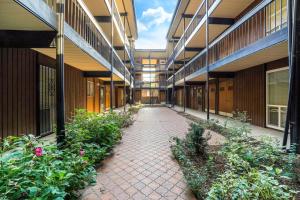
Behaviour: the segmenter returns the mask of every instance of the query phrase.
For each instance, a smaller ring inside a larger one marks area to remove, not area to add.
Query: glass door
[[[267,85],[266,91],[267,93],[266,98],[266,115],[267,127],[273,128],[281,130],[284,130],[286,118],[287,109],[288,95],[289,79],[288,68],[286,67],[287,68],[275,69],[277,70],[268,71],[266,77],[266,87]]]

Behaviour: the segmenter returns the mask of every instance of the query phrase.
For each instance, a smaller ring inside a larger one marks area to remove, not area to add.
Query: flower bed
[[[77,191],[95,182],[96,174],[95,165],[109,155],[112,149],[122,137],[121,128],[128,126],[132,123],[132,113],[117,113],[112,112],[104,114],[89,113],[84,110],[78,110],[71,123],[66,125],[66,145],[58,149],[55,144],[44,144],[37,140],[34,136],[12,137],[6,138],[1,145],[0,172],[0,199],[47,199],[51,200],[68,199],[77,199]]]
[[[174,138],[174,143],[171,147],[174,157],[179,163],[189,186],[194,193],[197,199],[220,200],[229,200],[234,199],[239,200],[258,199],[263,200],[286,199],[295,199],[297,191],[299,188],[299,179],[296,166],[296,155],[293,153],[286,153],[279,149],[275,141],[269,138],[264,138],[259,141],[249,137],[248,134],[250,130],[248,124],[242,120],[231,122],[236,124],[234,126],[220,127],[212,122],[204,123],[192,124],[188,134],[185,139]],[[204,129],[212,129],[226,135],[226,140],[224,144],[220,145],[209,146],[207,142],[210,138],[204,136]]]

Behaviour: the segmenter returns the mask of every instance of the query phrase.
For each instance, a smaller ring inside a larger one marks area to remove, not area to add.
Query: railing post
[[[174,63],[172,63],[173,67],[173,72],[172,87],[172,107],[176,106],[175,105],[175,61],[172,55],[171,54],[172,58],[171,57],[172,61],[170,61]],[[173,47],[173,52],[174,50],[174,40],[172,41]]]
[[[64,7],[64,0],[57,0],[57,6],[56,4],[57,14],[57,21],[58,29],[57,27],[56,46],[56,68],[57,66],[56,73],[56,90],[57,102],[56,109],[57,117],[56,121],[57,131],[57,143],[60,147],[61,146],[65,144],[65,115],[64,94]]]
[[[206,30],[206,65],[207,69],[206,84],[206,93],[207,97],[206,95],[207,103],[207,120],[211,119],[210,118],[210,114],[209,109],[210,105],[209,100],[209,48],[208,44],[209,30],[208,13],[208,0],[206,0]]]
[[[124,26],[124,31],[123,35],[124,41],[124,54],[123,59],[124,59],[123,63],[125,60],[124,67],[124,80],[123,95],[124,111],[125,113],[126,109],[126,41],[125,43],[126,37],[126,15],[123,16],[124,18],[123,22]],[[128,56],[129,58],[130,61],[130,56]]]
[[[114,26],[113,28],[114,23],[113,16],[114,11],[115,7],[114,9],[114,5],[113,1],[115,0],[111,0],[111,39],[110,37],[111,41],[110,40],[111,44],[111,58],[110,58],[111,63],[111,67],[110,71],[111,69],[110,82],[110,111],[114,110],[113,109],[113,91],[114,87],[113,76],[113,72],[114,56],[113,48],[114,42],[113,44],[114,30]]]
[[[186,69],[185,67],[186,63],[185,58],[186,60],[186,37],[185,33],[187,32],[185,32],[186,26],[186,18],[187,17],[183,16],[183,35],[184,49],[183,53],[184,57],[183,64],[184,62],[183,66],[184,70],[183,68],[184,80],[184,84],[183,99],[183,108],[184,106],[183,112],[185,112],[186,108],[186,96],[187,98],[186,93]]]

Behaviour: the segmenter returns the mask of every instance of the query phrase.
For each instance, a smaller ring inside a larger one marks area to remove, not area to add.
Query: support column
[[[183,112],[187,111],[186,110],[186,99],[187,95],[186,90],[186,65],[185,67],[186,63],[186,49],[185,51],[186,45],[186,36],[185,32],[186,26],[186,19],[184,15],[183,17],[183,21],[184,19],[183,26],[184,48],[183,52],[184,56],[183,65],[184,81],[183,96]]]
[[[151,75],[152,77],[151,69],[150,70],[150,105],[152,105],[152,84],[151,77],[152,79]],[[149,68],[151,68],[150,62],[151,64],[151,52],[150,50],[148,59],[149,61]]]
[[[65,7],[64,0],[57,0],[57,24],[58,26],[56,40],[56,68],[57,66],[56,73],[56,90],[57,102],[56,109],[57,117],[56,121],[57,131],[57,143],[60,147],[61,146],[65,144],[65,115],[64,94],[64,9]]]
[[[216,86],[215,97],[215,114],[219,114],[219,78],[216,78],[215,81]]]
[[[110,111],[114,110],[113,109],[113,92],[114,86],[113,77],[113,73],[114,57],[113,47],[114,45],[113,41],[114,35],[114,28],[113,26],[114,22],[113,17],[114,9],[115,9],[114,7],[113,0],[111,2],[111,39],[110,37],[111,41],[110,40],[111,44],[111,56],[110,60],[111,66],[110,85]]]
[[[126,109],[126,62],[124,64],[124,80],[123,95],[124,111],[125,113]],[[126,42],[125,43],[126,39],[126,15],[124,15],[123,23],[124,25],[124,31],[123,35],[124,45],[124,54],[123,59],[124,61],[122,62],[126,61]],[[130,57],[129,55],[129,59],[130,61]]]
[[[207,69],[206,84],[206,92],[207,106],[206,104],[207,108],[207,120],[211,119],[210,118],[210,114],[209,109],[210,105],[209,100],[209,49],[208,42],[209,36],[209,32],[208,15],[208,0],[206,0],[206,65]]]
[[[176,106],[175,105],[175,61],[173,57],[172,59],[173,65],[172,63],[173,67],[173,73],[172,88],[172,107]],[[172,44],[173,48],[172,48],[174,52],[174,41],[173,39]]]
[[[299,148],[300,140],[300,81],[300,48],[300,3],[296,0],[288,0],[288,24],[289,36],[288,40],[289,50],[289,58],[290,74],[289,83],[290,81],[289,88],[289,94],[287,114],[285,129],[283,141],[283,146],[286,147],[287,143],[288,136],[290,133],[290,144],[297,144],[296,149],[297,153],[300,153],[300,146]]]

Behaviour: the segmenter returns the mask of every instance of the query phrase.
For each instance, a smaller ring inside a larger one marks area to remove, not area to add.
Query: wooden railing
[[[111,45],[109,41],[105,36],[105,35],[95,19],[81,0],[65,0],[65,22],[70,26],[90,45],[101,55],[110,63],[111,59],[111,53],[113,53],[114,62],[114,66],[123,76],[125,71],[130,74],[127,68],[124,70],[124,65],[122,61],[116,53],[115,51],[111,52]],[[46,2],[53,11],[56,12],[56,0],[42,0]],[[119,12],[116,16],[116,14],[114,13],[116,20],[118,15],[120,20]],[[126,77],[130,77],[128,74]],[[124,27],[123,30],[124,32]]]
[[[225,32],[226,35],[222,35],[213,42],[210,46],[209,55],[209,64],[212,64],[234,53],[275,32],[280,30],[286,26],[287,19],[286,8],[286,0],[274,0],[262,8],[252,16],[237,26],[233,25],[234,29],[229,29],[228,33]],[[279,7],[275,8],[280,4],[281,8]]]
[[[274,0],[270,1],[266,1],[260,4],[233,25],[217,38],[209,45],[209,65],[213,64],[226,57],[231,55],[240,50],[254,43],[259,40],[264,38],[271,34],[284,28],[287,27],[286,0]],[[205,49],[197,55],[190,61],[185,65],[185,75],[183,68],[175,74],[175,80],[177,81],[182,80],[184,76],[188,76],[206,66],[206,51]]]
[[[184,34],[183,34],[178,42],[174,48],[174,49],[171,56],[169,58],[167,64],[167,68],[171,62],[175,59],[178,52],[182,49],[185,44],[185,41],[188,40],[196,28],[204,17],[206,13],[206,0],[203,0],[201,4],[199,6],[197,10],[189,24],[188,24],[186,29],[184,30]],[[215,1],[216,0],[208,0],[210,5],[212,5]]]

